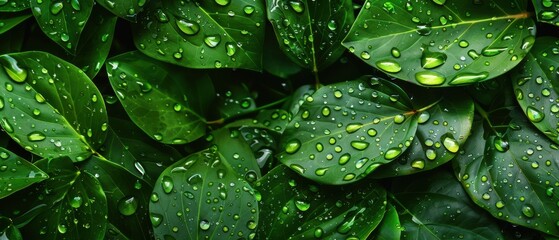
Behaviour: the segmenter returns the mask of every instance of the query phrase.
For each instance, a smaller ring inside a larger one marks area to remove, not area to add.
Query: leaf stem
[[[436,101],[428,105],[417,110],[414,110],[412,113],[414,114],[418,112],[422,112],[427,110],[431,108],[443,100],[443,98],[441,98]]]
[[[317,91],[320,87],[321,86],[319,77],[318,73],[318,69],[316,69],[316,66],[315,66],[312,72],[313,72],[313,73],[315,80],[315,88]]]
[[[498,136],[501,137],[501,135],[495,128],[500,127],[498,126],[494,126],[490,120],[489,119],[489,113],[476,101],[474,101],[474,106],[476,111],[484,120],[489,126],[494,133]]]

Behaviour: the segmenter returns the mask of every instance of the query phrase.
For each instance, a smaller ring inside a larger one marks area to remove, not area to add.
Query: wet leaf
[[[370,65],[394,77],[416,84],[426,86],[451,86],[469,84],[494,78],[513,68],[523,59],[534,43],[535,25],[527,10],[527,0],[512,1],[506,0],[484,1],[431,1],[411,2],[403,0],[387,1],[367,0],[357,18],[343,44],[351,52]]]
[[[4,129],[14,140],[28,151],[43,157],[52,157],[67,156],[76,161],[84,160],[90,155],[104,142],[106,135],[107,116],[103,99],[97,88],[81,70],[59,58],[44,52],[24,52],[0,56],[0,64],[2,68],[0,72],[0,107],[1,125]]]
[[[513,79],[512,83],[516,98],[528,118],[536,127],[553,141],[559,144],[559,103],[556,101],[559,96],[559,75],[556,68],[559,66],[559,38],[551,37],[546,37],[542,38],[538,38],[537,43],[527,57],[525,62],[518,68],[513,71]]]
[[[106,66],[110,82],[117,96],[131,120],[147,134],[155,140],[168,144],[184,144],[197,139],[205,134],[206,126],[204,116],[199,115],[200,110],[197,100],[199,95],[214,91],[208,76],[203,73],[178,67],[160,62],[150,61],[148,57],[138,52],[129,52],[109,59]],[[183,77],[189,76],[188,86]]]
[[[365,239],[380,222],[384,215],[386,200],[386,191],[378,185],[371,182],[360,185],[350,185],[341,187],[333,186],[318,186],[290,171],[286,166],[280,165],[271,171],[256,183],[261,199],[259,203],[261,208],[260,225],[258,229],[257,239],[344,239],[351,237],[358,239]]]
[[[371,239],[375,240],[384,240],[401,239],[401,234],[402,230],[404,230],[401,226],[401,224],[398,213],[396,209],[392,204],[388,204],[386,208],[386,212],[382,220],[377,228],[373,234]]]
[[[265,34],[265,46],[263,53],[263,70],[273,75],[284,79],[294,75],[302,71],[304,69],[296,63],[290,60],[282,51],[275,37],[275,35],[272,29],[268,27]]]
[[[48,178],[48,175],[35,166],[24,159],[9,151],[1,147],[0,148],[0,199],[4,198],[33,184],[44,180]]]
[[[263,1],[249,0],[227,0],[185,1],[173,0],[171,1],[150,1],[144,12],[140,13],[138,24],[133,25],[134,41],[138,49],[148,56],[163,61],[190,68],[239,68],[257,70],[262,69],[262,56],[264,37],[265,13]]]
[[[19,24],[23,22],[28,19],[31,15],[30,13],[26,11],[21,11],[23,12],[11,13],[2,13],[0,17],[0,34],[2,34],[13,28]]]
[[[532,2],[534,6],[538,22],[542,22],[547,23],[554,25],[559,26],[559,3],[553,0],[532,0]]]
[[[264,125],[268,129],[280,133],[280,134],[284,132],[287,126],[292,119],[292,114],[282,109],[266,109],[268,110],[263,110],[259,112],[255,119],[260,123]]]
[[[497,221],[492,218],[468,199],[466,193],[452,174],[446,171],[438,171],[438,172],[412,176],[398,180],[394,183],[392,200],[398,211],[401,224],[401,239],[504,239]]]
[[[282,137],[283,150],[278,157],[281,162],[305,177],[321,183],[334,184],[345,184],[359,180],[370,173],[378,167],[392,161],[402,154],[412,142],[418,123],[417,117],[408,97],[400,88],[385,80],[373,78],[368,83],[365,79],[339,83],[320,88],[313,94],[307,97],[296,115],[290,123]]]
[[[142,11],[144,7],[149,0],[96,0],[97,3],[102,6],[113,14],[121,18],[134,22],[136,22],[137,14]]]
[[[13,225],[12,220],[8,218],[0,216],[0,235],[3,239],[8,240],[21,240],[23,239],[19,230],[14,226]]]
[[[196,239],[209,238],[224,239],[253,238],[258,222],[258,205],[254,192],[248,183],[237,177],[236,173],[224,158],[217,153],[206,150],[182,159],[165,170],[159,178],[152,194],[149,207],[151,220],[156,238],[171,237],[178,239]]]
[[[254,99],[247,85],[240,81],[236,81],[233,79],[224,79],[225,81],[215,81],[216,97],[214,103],[215,107],[219,113],[222,118],[230,118],[247,113],[252,112],[256,109],[256,104]]]
[[[75,54],[81,34],[92,11],[94,0],[88,0],[49,1],[35,0],[37,1],[30,1],[33,14],[42,31],[53,41],[70,53]]]
[[[107,212],[107,200],[99,182],[95,177],[74,167],[70,158],[45,159],[34,164],[48,174],[50,178],[25,190],[17,193],[0,201],[0,214],[11,218],[16,226],[26,226],[20,229],[25,239],[102,239],[105,233]]]
[[[316,72],[330,65],[338,59],[342,54],[344,50],[340,44],[342,40],[348,32],[354,20],[354,17],[351,0],[312,1],[304,0],[294,0],[290,1],[286,0],[267,0],[267,6],[268,18],[274,28],[278,42],[282,50],[290,59],[299,65]]]
[[[556,160],[559,154],[558,146],[549,140],[529,123],[519,112],[514,112],[513,119],[505,133],[498,135],[490,129],[484,131],[479,122],[474,123],[473,130],[468,142],[464,145],[464,153],[458,155],[454,161],[455,169],[465,189],[475,203],[483,208],[496,218],[554,235],[559,237],[559,229],[557,225],[559,217],[556,213],[559,196],[555,190],[559,184],[554,174],[558,167]]]
[[[16,12],[24,10],[30,8],[30,2],[32,1],[26,0],[3,0],[1,1],[0,2],[0,12]]]

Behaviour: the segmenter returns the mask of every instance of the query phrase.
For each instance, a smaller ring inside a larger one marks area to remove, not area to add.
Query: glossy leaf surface
[[[265,13],[263,1],[253,0],[242,0],[232,1],[228,0],[208,1],[185,1],[173,0],[171,1],[150,1],[144,12],[140,14],[138,24],[133,26],[134,34],[134,41],[138,49],[147,55],[159,60],[190,68],[238,68],[260,70],[262,66],[262,56],[264,37]]]
[[[0,199],[4,198],[35,183],[42,181],[48,178],[48,175],[38,168],[24,159],[9,151],[1,147],[0,148]]]
[[[96,4],[97,3],[115,15],[121,18],[131,21],[135,22],[137,17],[138,13],[142,11],[144,7],[149,0],[120,0],[116,1],[104,0],[96,0]]]
[[[552,24],[558,26],[559,26],[559,3],[555,1],[551,0],[532,0],[537,16],[537,21]]]
[[[312,1],[306,0],[267,0],[267,6],[268,18],[274,28],[278,42],[284,53],[293,61],[299,65],[316,72],[330,65],[340,57],[344,50],[340,44],[342,40],[348,32],[354,19],[354,17],[351,0]]]
[[[42,31],[53,41],[70,53],[75,53],[78,45],[78,41],[92,11],[94,0],[88,0],[54,1],[30,1],[33,14]]]
[[[513,81],[512,83],[517,101],[523,109],[526,116],[536,127],[553,141],[559,144],[559,103],[556,101],[559,96],[559,76],[556,69],[559,65],[559,38],[550,37],[539,38],[536,44],[521,66],[514,70]]]
[[[402,232],[401,224],[398,213],[396,209],[392,204],[388,204],[386,208],[386,212],[381,222],[375,231],[372,235],[372,239],[382,240],[401,239],[401,230]]]
[[[553,143],[538,131],[517,112],[505,134],[497,135],[492,132],[485,132],[479,123],[474,125],[472,135],[464,147],[465,153],[458,155],[454,162],[457,173],[464,187],[474,202],[489,212],[495,217],[515,224],[539,230],[548,234],[559,236],[557,205],[559,198],[556,189],[559,184],[554,174],[559,166],[556,160],[559,153],[559,147]]]
[[[346,239],[350,237],[358,239],[365,239],[376,227],[384,216],[386,204],[386,191],[378,185],[371,182],[360,185],[350,185],[341,187],[335,186],[318,186],[290,171],[288,167],[281,165],[271,171],[256,183],[257,189],[261,195],[260,205],[262,214],[258,234],[258,239]]]
[[[157,141],[168,144],[184,144],[197,139],[205,134],[205,118],[198,114],[200,107],[196,104],[197,94],[202,94],[213,91],[213,87],[207,75],[193,70],[184,69],[164,63],[150,61],[148,57],[138,52],[129,52],[110,59],[106,65],[110,82],[116,94],[132,121],[147,134]],[[189,87],[182,76],[190,76]]]
[[[31,17],[31,14],[27,12],[20,12],[16,13],[12,13],[14,14],[8,13],[2,13],[0,17],[0,34],[2,34],[16,26],[24,21],[30,17]]]
[[[348,36],[344,39],[343,44],[351,52],[370,65],[400,79],[424,86],[451,86],[469,84],[490,79],[500,75],[516,66],[528,52],[534,43],[535,28],[534,23],[526,9],[527,0],[461,1],[427,1],[413,2],[402,0],[393,1],[367,0],[363,6]]]
[[[234,239],[241,237],[250,238],[254,236],[258,221],[258,205],[254,192],[248,183],[238,177],[236,173],[222,156],[215,152],[205,150],[189,156],[172,165],[163,172],[157,182],[151,197],[151,201],[149,207],[151,220],[156,238],[171,237],[178,239],[201,239],[205,238]]]
[[[343,184],[352,182],[364,177],[381,165],[391,162],[403,153],[412,142],[418,123],[408,97],[400,88],[385,80],[375,79],[339,83],[320,88],[313,94],[305,99],[298,112],[288,126],[282,138],[283,151],[279,155],[280,161],[305,177],[321,183],[334,184]]]
[[[83,160],[93,153],[105,140],[107,127],[107,115],[103,99],[97,88],[81,70],[59,58],[44,52],[26,52],[0,56],[0,64],[3,68],[0,72],[0,103],[1,127],[18,143],[27,150],[42,157],[51,157],[68,156],[75,161]]]

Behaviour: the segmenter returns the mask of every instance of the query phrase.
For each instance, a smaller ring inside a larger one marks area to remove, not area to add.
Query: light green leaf
[[[532,0],[537,16],[537,20],[540,22],[548,23],[554,25],[559,26],[559,5],[556,1],[550,0]]]
[[[1,147],[0,148],[0,199],[4,198],[35,183],[42,181],[48,178],[48,175],[38,168],[24,159],[9,151]]]
[[[24,10],[30,8],[30,0],[3,0],[1,1],[0,2],[0,12],[16,12]]]
[[[267,0],[267,15],[274,28],[278,42],[284,53],[293,61],[299,65],[316,72],[330,65],[334,62],[342,55],[344,50],[340,44],[342,40],[346,35],[354,20],[352,1],[348,0],[313,1],[305,0]]]
[[[490,79],[505,73],[517,65],[523,59],[534,43],[535,25],[527,9],[527,0],[461,1],[417,1],[397,0],[391,1],[367,0],[357,18],[350,32],[342,43],[351,52],[370,65],[382,70],[392,76],[421,86],[451,86],[469,84]]]
[[[115,1],[107,0],[96,0],[96,4],[97,3],[115,15],[121,18],[125,19],[129,21],[136,22],[137,14],[142,11],[144,7],[149,0],[119,0]]]
[[[178,65],[191,68],[239,68],[257,70],[262,69],[262,56],[264,37],[265,16],[264,3],[259,0],[224,0],[190,1],[168,0],[170,1],[150,1],[144,12],[140,13],[138,24],[133,25],[134,41],[138,49],[152,58]]]
[[[129,52],[109,59],[106,65],[111,85],[131,120],[147,134],[155,140],[168,144],[184,144],[196,140],[205,134],[206,124],[204,117],[199,115],[203,106],[209,106],[198,99],[205,99],[204,95],[213,92],[213,86],[208,76],[195,70],[191,70],[152,60],[139,52]],[[183,78],[188,75],[189,81]]]
[[[59,58],[44,52],[24,52],[0,56],[0,64],[2,68],[0,72],[0,124],[9,135],[19,144],[27,150],[37,155],[48,158],[52,157],[67,156],[76,161],[84,160],[93,153],[105,141],[107,126],[107,117],[103,99],[97,88],[81,70]]]
[[[159,178],[152,194],[149,209],[156,238],[171,237],[178,239],[202,239],[207,238],[224,239],[253,238],[258,224],[258,205],[254,192],[248,183],[237,177],[236,173],[222,156],[217,153],[206,150],[182,159],[165,170]]]
[[[24,21],[30,17],[31,17],[31,14],[26,11],[22,12],[12,13],[2,13],[0,16],[0,27],[0,34],[2,34],[13,28]]]
[[[89,0],[51,1],[33,0],[35,1],[30,1],[33,14],[35,17],[42,31],[53,41],[70,53],[75,54],[81,34],[92,11],[94,0]]]

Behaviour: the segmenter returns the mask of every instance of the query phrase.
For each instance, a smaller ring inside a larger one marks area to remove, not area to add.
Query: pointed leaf
[[[282,137],[283,152],[279,154],[280,161],[305,177],[321,183],[334,184],[344,184],[356,181],[367,175],[381,165],[391,162],[404,152],[413,140],[418,123],[408,97],[400,88],[385,80],[371,79],[370,82],[360,80],[338,83],[318,89],[312,96],[308,96],[297,114],[287,128]]]
[[[217,153],[206,150],[187,157],[172,165],[163,172],[157,182],[152,195],[149,208],[156,238],[171,237],[178,239],[200,239],[207,238],[224,239],[253,238],[258,221],[258,207],[254,192],[248,183],[237,177],[236,173],[222,156]]]
[[[371,182],[360,185],[351,185],[341,187],[335,186],[316,186],[310,181],[299,176],[291,171],[285,166],[279,165],[257,182],[257,189],[261,195],[260,205],[261,209],[260,223],[257,239],[345,239],[349,237],[357,239],[365,239],[373,231],[383,218],[386,205],[386,193],[384,189],[375,183]]]
[[[42,181],[48,178],[48,175],[29,162],[13,153],[1,147],[0,148],[0,199],[4,198],[35,183]]]
[[[21,11],[23,12],[11,13],[2,13],[0,16],[0,22],[3,24],[0,24],[0,34],[2,34],[13,28],[24,21],[30,17],[31,17],[31,14],[26,11]]]
[[[156,59],[178,65],[191,68],[238,68],[260,70],[262,66],[262,56],[264,37],[265,13],[263,1],[247,0],[186,1],[172,0],[170,1],[150,1],[144,12],[140,14],[138,24],[133,25],[134,41],[137,47],[145,54]]]
[[[348,32],[354,20],[353,8],[351,0],[311,1],[307,0],[295,0],[291,1],[285,0],[267,0],[267,6],[268,18],[274,28],[277,39],[283,52],[293,61],[302,66],[315,72],[329,66],[341,56],[344,50],[340,44],[343,38]]]
[[[374,0],[367,0],[343,43],[350,51],[367,63],[397,78],[425,86],[444,86],[469,84],[490,79],[500,75],[516,66],[529,51],[534,42],[535,24],[526,9],[528,0],[460,1],[426,1],[412,2],[405,0],[388,1]]]
[[[204,94],[207,89],[214,90],[209,77],[203,73],[178,67],[160,62],[151,61],[150,58],[138,52],[129,52],[110,59],[106,65],[111,85],[131,120],[147,134],[154,139],[167,144],[183,144],[196,140],[205,134],[206,125],[204,117],[198,114],[199,110],[196,102],[198,94]],[[184,76],[188,76],[190,81],[185,81]]]
[[[81,70],[59,58],[44,52],[25,52],[0,56],[0,64],[3,68],[0,72],[0,107],[1,125],[8,134],[18,143],[27,150],[42,157],[51,157],[68,156],[75,161],[83,160],[93,153],[105,140],[107,125],[107,117],[103,99],[97,88]]]
[[[4,0],[0,2],[0,12],[16,12],[24,10],[29,8],[30,6],[30,0]]]
[[[533,5],[534,5],[537,18],[538,21],[541,22],[552,24],[558,26],[559,26],[559,5],[556,1],[548,0],[532,0]]]
[[[402,229],[401,224],[398,213],[396,209],[392,204],[388,204],[386,208],[386,212],[381,222],[373,234],[371,239],[376,240],[384,240],[401,239],[401,233]]]
[[[144,7],[149,0],[122,0],[114,1],[100,0],[96,0],[96,4],[97,3],[102,6],[113,14],[121,18],[125,19],[129,21],[136,22],[137,14],[142,11]]]
[[[556,101],[559,96],[559,76],[555,69],[559,64],[559,38],[553,37],[538,38],[537,43],[528,55],[522,65],[513,71],[513,79],[512,83],[517,100],[527,117],[536,127],[553,141],[559,144],[559,130],[557,127],[559,123],[559,105]]]
[[[94,0],[49,1],[40,1],[30,1],[33,14],[35,17],[42,31],[53,41],[70,53],[76,53],[76,51],[81,34],[92,11]]]

